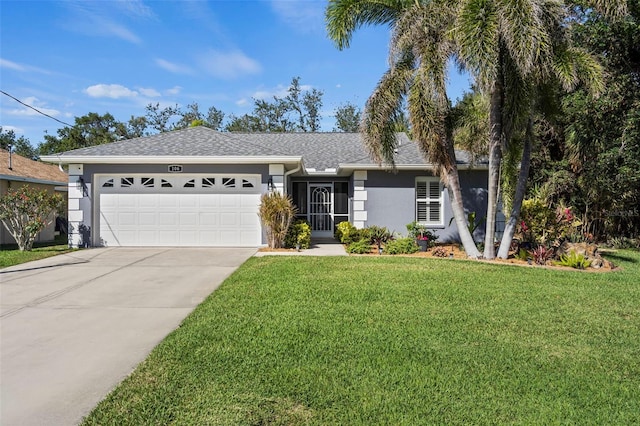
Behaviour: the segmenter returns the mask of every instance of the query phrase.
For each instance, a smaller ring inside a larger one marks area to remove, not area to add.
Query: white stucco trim
[[[145,156],[94,156],[64,155],[60,156],[54,155],[41,156],[41,161],[60,164],[73,164],[77,163],[88,164],[272,164],[276,163],[287,164],[299,164],[302,160],[302,156],[198,156],[194,155],[190,156],[155,156],[151,155]]]
[[[353,187],[352,220],[355,227],[359,229],[366,227],[366,223],[368,218],[368,214],[366,208],[367,193],[366,186],[366,181],[368,177],[366,170],[353,170]]]

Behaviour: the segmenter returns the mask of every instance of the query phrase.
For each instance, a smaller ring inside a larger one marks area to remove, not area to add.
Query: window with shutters
[[[420,177],[416,179],[416,221],[425,225],[440,226],[444,225],[443,220],[443,186],[439,179],[435,177]]]

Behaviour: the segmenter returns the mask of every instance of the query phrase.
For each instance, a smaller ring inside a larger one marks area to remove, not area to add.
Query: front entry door
[[[315,184],[311,183],[309,187],[309,217],[313,236],[322,238],[329,237],[333,237],[334,229],[332,193],[332,184]]]

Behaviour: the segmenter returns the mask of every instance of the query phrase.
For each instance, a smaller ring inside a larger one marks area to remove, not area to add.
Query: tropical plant
[[[386,243],[384,249],[384,253],[392,255],[395,254],[409,254],[417,252],[419,249],[416,243],[415,239],[408,237],[406,238],[398,238],[393,240]]]
[[[392,235],[386,227],[382,227],[374,225],[367,227],[367,232],[370,243],[376,245],[377,249],[380,250],[383,244],[393,239]]]
[[[348,47],[354,32],[360,27],[370,24],[391,24],[393,31],[390,58],[390,68],[383,76],[366,104],[361,125],[364,142],[375,162],[394,165],[394,153],[397,143],[395,132],[406,101],[413,138],[428,161],[435,166],[435,171],[446,185],[460,237],[468,256],[475,258],[481,256],[467,228],[452,137],[448,124],[450,105],[446,92],[446,73],[447,63],[454,51],[450,36],[453,23],[455,4],[444,1],[362,0],[333,0],[328,3],[326,14],[328,33],[339,49]]]
[[[269,248],[282,248],[289,228],[297,211],[290,196],[284,195],[277,191],[272,191],[262,195],[259,210],[259,216],[263,225],[266,229],[267,242]]]
[[[16,189],[10,188],[0,199],[0,219],[17,243],[20,251],[30,251],[38,234],[55,219],[55,214],[60,212],[64,204],[64,200],[60,194],[51,193],[46,190],[39,190],[26,185]]]
[[[544,245],[538,245],[531,253],[532,256],[535,263],[539,265],[546,265],[548,261],[552,259],[554,255],[554,251]]]
[[[592,260],[587,260],[583,254],[579,254],[572,250],[567,254],[561,255],[559,261],[554,262],[554,265],[571,267],[577,269],[584,269],[588,268],[591,264]]]
[[[466,253],[474,258],[479,255],[471,236],[465,229],[459,182],[451,138],[449,103],[445,88],[447,65],[452,59],[474,77],[479,89],[489,97],[489,174],[486,229],[485,234],[485,257],[494,258],[495,223],[503,148],[509,149],[520,136],[523,144],[521,165],[512,210],[507,223],[499,256],[506,257],[515,227],[528,173],[533,124],[530,118],[537,87],[557,78],[564,89],[574,88],[579,80],[600,83],[601,67],[587,52],[572,45],[568,30],[573,6],[561,1],[529,0],[520,1],[462,0],[454,1],[330,0],[326,14],[329,35],[340,48],[348,47],[353,31],[366,24],[390,24],[393,31],[390,60],[391,66],[367,102],[362,126],[365,142],[375,160],[392,163],[396,143],[391,126],[406,96],[414,138],[449,188],[454,215]],[[616,17],[626,12],[626,0],[593,0],[582,4]]]
[[[306,220],[302,219],[298,219],[290,226],[285,239],[285,247],[290,248],[294,248],[307,249],[310,247],[311,239],[311,228],[309,224]]]

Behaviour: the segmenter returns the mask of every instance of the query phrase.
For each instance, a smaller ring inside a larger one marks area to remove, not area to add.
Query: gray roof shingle
[[[220,132],[204,127],[190,128],[69,151],[59,154],[58,158],[83,156],[94,157],[107,156],[111,157],[128,156],[182,156],[186,157],[193,156],[226,157],[249,156],[265,157],[272,156],[291,156],[302,157],[306,168],[320,171],[333,168],[338,168],[340,164],[373,164],[363,144],[359,133],[236,133]],[[426,164],[417,147],[404,133],[398,133],[399,143],[396,164],[420,166]]]

